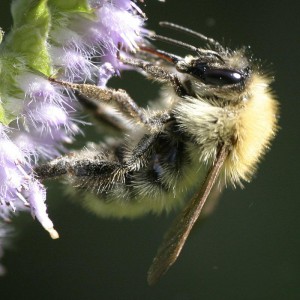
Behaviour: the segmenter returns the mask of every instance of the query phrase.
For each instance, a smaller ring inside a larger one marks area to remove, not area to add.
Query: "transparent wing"
[[[197,220],[206,201],[220,173],[223,164],[228,154],[227,148],[223,145],[219,152],[217,157],[210,170],[200,190],[194,196],[175,220],[165,236],[163,242],[156,255],[148,272],[148,278],[147,278],[149,285],[154,285],[167,271],[174,263],[179,255],[192,228]]]

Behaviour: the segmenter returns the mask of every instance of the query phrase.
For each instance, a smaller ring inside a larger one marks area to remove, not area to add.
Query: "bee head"
[[[251,70],[250,63],[245,54],[244,49],[234,51],[224,47],[216,41],[201,34],[175,24],[161,21],[160,25],[185,32],[204,40],[211,46],[207,49],[199,48],[183,42],[155,34],[154,39],[164,41],[187,49],[193,51],[197,55],[189,55],[182,57],[169,53],[160,50],[156,50],[159,56],[172,63],[178,72],[182,74],[181,78],[185,81],[189,81],[195,94],[202,96],[208,96],[213,95],[227,99],[226,95],[232,99],[232,96],[241,94],[245,88],[247,80],[251,75]]]
[[[236,86],[244,85],[246,80],[249,75],[250,69],[240,55],[240,66],[233,65],[233,63],[236,59],[227,55],[222,57],[220,53],[213,53],[214,51],[207,50],[206,53],[195,57],[193,56],[186,56],[183,60],[178,60],[175,64],[176,69],[181,73],[189,74],[204,85],[209,85],[213,87]]]

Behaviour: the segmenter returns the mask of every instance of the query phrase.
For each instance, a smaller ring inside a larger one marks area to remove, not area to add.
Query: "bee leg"
[[[157,114],[152,116],[149,116],[145,114],[143,109],[138,106],[133,99],[129,96],[125,90],[116,90],[108,88],[103,88],[98,86],[87,84],[78,84],[61,81],[54,79],[50,79],[58,83],[75,90],[76,91],[85,98],[93,100],[100,103],[108,103],[112,102],[116,103],[119,107],[120,111],[126,116],[137,123],[141,123],[145,126],[151,131],[158,132],[161,128],[161,127],[172,119],[168,111],[161,114]]]
[[[149,135],[145,135],[130,153],[130,157],[127,157],[128,153],[123,151],[119,151],[124,145],[120,144],[111,148],[109,158],[106,156],[104,148],[94,149],[95,150],[87,149],[81,151],[70,153],[67,155],[59,157],[49,162],[35,167],[34,172],[41,180],[49,179],[53,179],[61,177],[69,177],[79,186],[84,186],[88,188],[97,188],[94,186],[108,186],[113,182],[125,182],[126,174],[140,168],[150,154],[158,135],[156,134]]]
[[[50,81],[57,83],[67,88],[73,89],[83,96],[89,99],[102,103],[109,103],[114,102],[118,107],[120,111],[126,116],[137,123],[141,123],[148,126],[148,118],[145,114],[143,109],[138,106],[133,99],[129,96],[125,90],[119,89],[117,90],[109,88],[105,88],[89,84],[79,84],[63,81],[58,80],[53,78],[49,78]]]
[[[139,68],[143,70],[152,77],[163,82],[170,82],[173,87],[177,95],[182,97],[183,96],[187,95],[187,92],[185,88],[176,75],[171,73],[164,68],[153,64],[146,61],[128,58],[120,58],[121,62],[125,64]]]
[[[107,124],[114,129],[122,132],[129,131],[131,128],[130,124],[126,118],[121,114],[116,114],[115,110],[110,106],[103,103],[101,103],[92,99],[90,99],[81,94],[77,92],[75,93],[76,97],[79,102],[89,113],[94,119],[103,124]]]
[[[122,164],[117,161],[112,161],[108,159],[100,159],[91,152],[88,152],[88,150],[84,150],[81,154],[81,152],[70,153],[67,155],[59,157],[51,161],[41,165],[35,167],[34,171],[37,176],[42,180],[49,179],[54,179],[65,176],[70,178],[86,180],[91,178],[95,179],[95,178],[99,177],[99,181],[109,181],[110,177],[114,176],[114,175],[118,169],[122,169]]]
[[[41,165],[39,165],[34,168],[34,172],[41,180],[48,179],[53,179],[66,175],[68,172],[69,161],[71,158],[72,154],[67,155],[59,157],[51,161]]]

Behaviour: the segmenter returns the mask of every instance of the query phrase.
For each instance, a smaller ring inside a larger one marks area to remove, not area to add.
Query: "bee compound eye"
[[[243,79],[243,75],[238,72],[230,70],[224,69],[206,69],[204,73],[202,78],[204,82],[204,83],[208,84],[221,86],[224,85],[228,85],[237,84],[241,82]]]
[[[220,86],[237,84],[243,81],[244,79],[244,75],[239,72],[235,70],[233,70],[222,68],[213,68],[209,67],[206,63],[199,63],[191,67],[188,71],[188,73],[195,77],[199,79],[204,83],[210,85]]]

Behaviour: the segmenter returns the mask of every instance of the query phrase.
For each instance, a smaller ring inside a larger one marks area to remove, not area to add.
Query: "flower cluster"
[[[90,82],[104,86],[109,78],[121,69],[115,55],[120,44],[134,52],[146,31],[142,28],[144,19],[142,12],[136,4],[129,0],[69,0],[65,1],[53,0],[44,1],[16,0],[12,6],[14,25],[12,31],[4,40],[0,48],[0,58],[2,82],[0,86],[0,245],[0,257],[7,229],[4,224],[16,211],[30,211],[50,234],[53,239],[59,237],[46,211],[46,190],[34,175],[33,168],[40,159],[49,159],[57,156],[65,150],[63,144],[72,142],[75,134],[80,132],[77,114],[79,108],[74,96],[63,89],[47,80],[47,76],[55,76],[61,79],[73,82]]]

